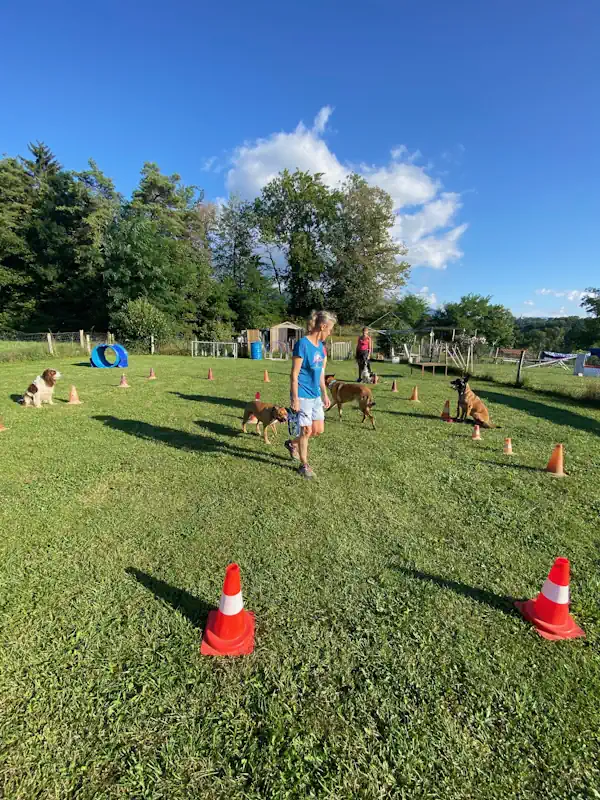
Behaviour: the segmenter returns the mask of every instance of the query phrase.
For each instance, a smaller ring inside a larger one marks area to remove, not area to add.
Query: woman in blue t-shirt
[[[325,384],[325,369],[327,357],[323,342],[329,337],[337,319],[335,315],[326,311],[312,312],[308,325],[308,334],[296,343],[293,353],[290,387],[292,413],[296,411],[299,431],[295,433],[295,438],[286,441],[285,445],[293,459],[300,461],[299,474],[307,478],[313,478],[314,474],[308,463],[308,443],[310,436],[318,436],[324,432],[324,410],[329,409],[330,403]]]

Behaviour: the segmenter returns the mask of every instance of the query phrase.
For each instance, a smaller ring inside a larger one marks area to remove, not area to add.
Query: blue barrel
[[[262,342],[258,341],[251,343],[250,351],[251,359],[257,360],[261,360],[263,356],[262,351]]]

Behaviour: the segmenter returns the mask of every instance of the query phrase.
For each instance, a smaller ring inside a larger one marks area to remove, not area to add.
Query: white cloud
[[[585,291],[579,290],[561,290],[559,291],[551,289],[544,288],[536,290],[536,294],[547,296],[551,296],[559,298],[564,298],[570,302],[579,302],[586,293]]]
[[[535,304],[534,302],[530,300],[527,300],[523,302],[524,305],[533,307]]]
[[[424,286],[415,293],[420,296],[427,301],[430,307],[436,307],[438,303],[437,295],[433,292],[430,292],[428,286]]]
[[[443,269],[451,262],[461,258],[460,239],[467,228],[467,224],[455,225],[455,217],[462,205],[458,193],[442,191],[441,183],[429,175],[426,167],[413,164],[421,155],[418,150],[412,153],[403,145],[391,150],[391,162],[383,165],[361,165],[357,170],[370,183],[381,187],[391,195],[396,213],[393,235],[399,241],[403,241],[408,247],[407,259],[412,265]],[[280,132],[242,145],[233,152],[226,180],[227,191],[251,199],[284,168],[291,170],[299,169],[323,174],[325,182],[331,186],[339,186],[352,170],[351,165],[341,163],[322,137],[333,109],[325,105],[316,116],[312,128],[307,128],[301,121],[293,132]],[[406,213],[405,209],[413,209],[412,213]]]
[[[212,156],[214,157],[207,158],[205,159],[201,168],[201,171],[211,171],[212,167],[213,167],[217,160],[217,156]]]

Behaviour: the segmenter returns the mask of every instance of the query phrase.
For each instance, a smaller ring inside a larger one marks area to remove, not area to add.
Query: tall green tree
[[[312,308],[323,305],[325,297],[324,281],[331,258],[329,235],[336,218],[340,193],[329,189],[323,182],[321,174],[312,174],[298,170],[293,173],[285,170],[264,187],[254,204],[254,208],[261,239],[266,246],[275,246],[283,253],[284,261],[282,267],[276,266],[277,276],[289,298],[289,310],[294,315],[305,316]]]
[[[491,304],[491,297],[475,294],[469,294],[462,297],[458,303],[449,303],[443,306],[434,313],[431,320],[434,324],[464,329],[468,334],[474,335],[476,331],[479,336],[485,336],[489,344],[496,346],[510,346],[514,343],[516,331],[514,318],[510,310],[499,304]]]
[[[20,160],[26,172],[30,178],[35,188],[39,188],[48,178],[55,176],[63,169],[48,146],[42,142],[38,141],[35,143],[29,143],[28,147],[31,157],[27,158],[21,157]]]
[[[408,263],[399,259],[408,251],[393,240],[391,233],[394,222],[393,200],[388,194],[378,187],[369,185],[365,179],[356,174],[351,174],[337,194],[338,200],[336,218],[329,227],[328,239],[331,257],[328,261],[325,275],[326,297],[327,306],[336,311],[341,322],[353,323],[364,319],[378,307],[387,292],[398,289],[405,284],[410,268]]]
[[[0,328],[23,328],[35,309],[36,301],[30,290],[31,279],[29,273],[29,267],[32,256],[25,234],[27,223],[33,204],[33,182],[22,164],[15,158],[5,158],[0,160]]]

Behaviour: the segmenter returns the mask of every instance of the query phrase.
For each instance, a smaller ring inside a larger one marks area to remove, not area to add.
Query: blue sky
[[[232,190],[249,196],[282,167],[322,170],[333,185],[353,168],[391,192],[399,213],[395,233],[408,244],[413,268],[410,287],[441,303],[471,291],[492,295],[519,315],[579,313],[579,292],[600,282],[600,147],[600,4],[595,0],[503,0],[499,2],[406,0],[280,3],[135,2],[12,2],[3,3],[0,60],[0,152],[24,154],[28,140],[45,140],[67,168],[82,169],[91,155],[124,193],[132,191],[144,160],[156,161],[165,172],[179,172],[186,182],[204,186],[208,198],[224,197]]]

